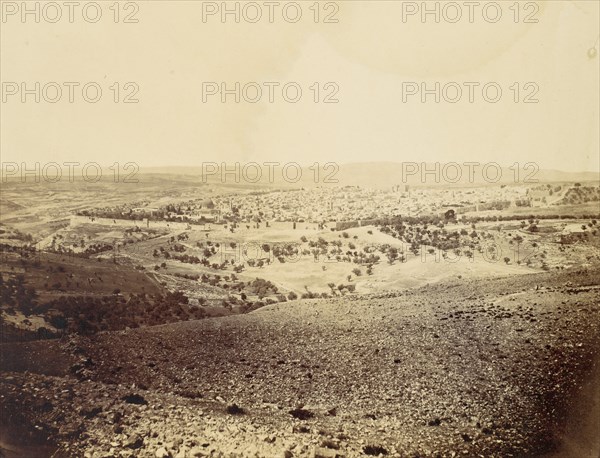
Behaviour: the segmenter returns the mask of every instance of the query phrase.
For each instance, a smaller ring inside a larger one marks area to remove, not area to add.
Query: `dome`
[[[200,205],[204,208],[209,208],[211,209],[215,207],[215,205],[212,199],[208,198],[207,199],[203,199],[200,203]]]

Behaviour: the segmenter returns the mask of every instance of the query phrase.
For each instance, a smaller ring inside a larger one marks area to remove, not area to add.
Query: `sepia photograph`
[[[600,458],[600,3],[596,0],[416,0],[240,0],[0,0],[0,458]]]

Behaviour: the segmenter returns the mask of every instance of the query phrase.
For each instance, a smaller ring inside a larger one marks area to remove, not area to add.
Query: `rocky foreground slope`
[[[6,456],[165,457],[339,457],[372,456],[424,457],[435,456],[503,457],[550,456],[597,457],[600,445],[593,428],[599,417],[600,289],[598,269],[486,280],[446,283],[403,292],[277,304],[246,315],[189,322],[47,342],[4,345],[2,351],[1,406],[3,434],[0,442]]]

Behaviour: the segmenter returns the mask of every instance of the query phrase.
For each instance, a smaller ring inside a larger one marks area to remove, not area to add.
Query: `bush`
[[[367,455],[374,456],[382,455],[386,455],[389,453],[388,452],[385,448],[381,446],[372,445],[368,445],[363,448],[363,452]]]
[[[235,404],[228,405],[227,408],[227,413],[231,415],[241,415],[245,414],[245,410],[234,403]]]
[[[67,324],[67,319],[62,315],[54,315],[50,317],[49,321],[52,326],[57,329],[66,329],[68,322]]]

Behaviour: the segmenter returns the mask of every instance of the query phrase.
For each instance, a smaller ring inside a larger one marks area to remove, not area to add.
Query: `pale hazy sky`
[[[521,1],[520,22],[514,23],[512,1],[500,1],[503,17],[498,23],[488,23],[477,9],[470,24],[466,5],[460,22],[421,22],[419,14],[402,19],[403,2],[377,1],[338,2],[337,23],[313,23],[312,1],[301,3],[303,17],[298,23],[287,23],[276,9],[274,24],[267,23],[267,7],[261,2],[264,17],[257,23],[221,22],[217,14],[202,22],[202,1],[140,1],[135,24],[114,23],[109,2],[101,2],[103,17],[95,24],[86,22],[76,9],[73,23],[68,22],[66,6],[58,23],[21,21],[19,14],[7,16],[1,25],[1,79],[4,85],[0,124],[2,161],[95,161],[104,166],[131,161],[143,166],[198,165],[205,161],[294,161],[298,162],[427,161],[496,161],[507,167],[516,162],[537,162],[543,168],[577,171],[599,169],[599,56],[588,55],[589,49],[599,44],[599,1],[540,1],[535,23],[522,23],[529,11]],[[217,95],[202,101],[202,82],[234,83],[297,82],[304,92],[299,103],[286,102],[277,88],[274,103],[269,103],[266,87],[260,102],[222,103]],[[80,85],[71,104],[65,87],[58,103],[35,102],[32,95],[22,104],[19,94],[8,96],[6,82],[27,83],[31,88],[37,80],[42,86],[49,82],[97,82],[104,92],[99,103],[84,102]],[[469,103],[467,89],[458,103],[428,101],[422,104],[418,95],[403,103],[403,82],[450,83],[478,82],[474,103]],[[138,104],[113,103],[112,83],[134,82],[139,85]],[[337,104],[314,103],[310,85],[319,81],[323,99],[325,83],[334,82],[339,88]],[[489,82],[498,82],[504,93],[496,104],[484,101],[480,87]],[[514,103],[513,83],[519,82],[521,100],[537,85],[537,104]]]

